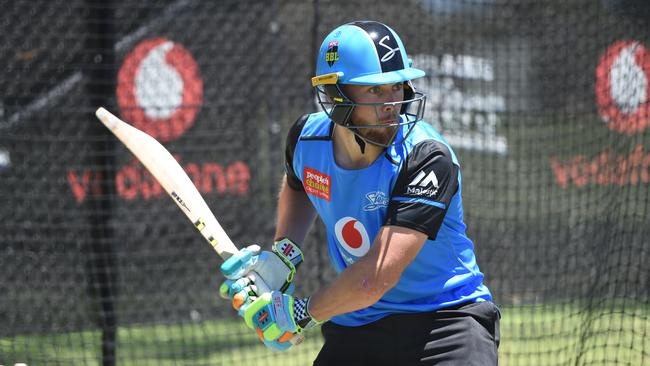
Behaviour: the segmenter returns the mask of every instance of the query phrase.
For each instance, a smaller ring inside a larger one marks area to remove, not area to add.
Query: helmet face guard
[[[409,135],[416,123],[422,120],[424,112],[426,97],[423,93],[416,92],[408,80],[404,85],[404,101],[385,103],[357,103],[346,97],[342,91],[339,84],[327,84],[315,86],[319,105],[333,122],[349,129],[359,138],[371,144],[383,147],[388,147],[394,144],[400,144]],[[351,117],[356,107],[370,107],[374,109],[377,123],[366,125],[358,125],[354,124]],[[395,112],[393,118],[397,122],[381,123],[379,110],[387,106],[392,106]],[[388,130],[390,136],[374,137],[372,131],[378,129]]]
[[[312,84],[316,89],[316,94],[320,105],[333,122],[351,130],[357,138],[357,142],[362,145],[360,139],[374,145],[385,147],[402,142],[411,131],[415,124],[422,119],[426,97],[423,93],[416,92],[410,80],[424,76],[424,71],[412,67],[400,38],[393,30],[381,23],[370,21],[357,21],[340,26],[330,33],[322,43],[317,61],[316,76],[312,78]],[[388,103],[356,103],[345,95],[340,86],[344,84],[361,85],[379,85],[399,83],[404,84],[404,101]],[[357,125],[351,120],[355,107],[375,107],[376,123]],[[379,109],[387,106],[394,106],[395,115],[393,123],[381,123]],[[384,132],[379,139],[374,137],[379,134],[372,133],[382,128]]]

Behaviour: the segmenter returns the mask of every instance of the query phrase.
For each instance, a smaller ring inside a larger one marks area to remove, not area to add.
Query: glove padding
[[[275,242],[271,251],[262,251],[258,245],[252,245],[240,250],[221,265],[221,271],[227,279],[220,287],[221,298],[230,299],[234,308],[240,310],[241,306],[250,302],[258,296],[258,289],[247,276],[248,272],[255,271],[263,282],[272,290],[279,290],[286,293],[293,293],[294,287],[293,282],[297,268],[302,262],[304,257],[299,247],[286,237]]]
[[[274,350],[281,351],[287,350],[292,346],[291,339],[302,331],[313,327],[321,323],[313,318],[310,314],[308,308],[309,302],[309,298],[295,298],[290,295],[277,291],[261,294],[258,298],[242,307],[242,311],[245,322],[248,327],[256,331],[258,336],[266,346]]]

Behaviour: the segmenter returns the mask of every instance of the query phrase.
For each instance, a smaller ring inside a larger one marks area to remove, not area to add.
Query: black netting
[[[415,65],[428,73],[415,86],[428,95],[426,117],[457,150],[463,169],[465,216],[486,281],[502,311],[500,360],[506,365],[642,365],[650,362],[650,244],[650,85],[650,6],[643,0],[412,0],[214,1],[46,0],[2,2],[0,64],[0,220],[0,365],[93,365],[310,364],[322,343],[317,331],[310,332],[306,343],[282,355],[265,349],[217,294],[220,260],[156,183],[92,114],[100,104],[160,139],[183,165],[235,243],[267,242],[273,235],[276,193],[283,170],[283,142],[288,126],[303,113],[316,110],[310,79],[319,42],[331,29],[349,20],[370,19],[386,22],[400,34]],[[309,294],[333,277],[323,243],[324,229],[319,222],[304,245],[307,261],[300,271],[297,293]]]

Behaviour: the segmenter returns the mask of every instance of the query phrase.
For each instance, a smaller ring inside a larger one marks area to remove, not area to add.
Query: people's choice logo
[[[118,73],[117,92],[117,101],[124,119],[145,132],[163,142],[174,140],[181,136],[186,130],[192,126],[203,102],[203,84],[196,61],[190,53],[181,45],[164,38],[156,38],[141,42],[127,55]]]
[[[303,172],[303,186],[306,193],[323,199],[330,202],[331,196],[331,180],[330,176],[319,171],[308,167],[304,167]]]
[[[389,45],[385,44],[385,41],[390,40],[390,36],[386,35],[379,41],[379,45],[387,49],[387,53],[381,58],[381,62],[386,62],[392,59],[399,50],[399,46],[393,48]]]
[[[620,133],[631,134],[641,132],[650,125],[650,89],[648,84],[650,77],[650,53],[644,45],[636,41],[630,40],[614,42],[602,56],[597,67],[595,89],[599,114],[609,128]]]
[[[367,253],[370,247],[370,240],[365,226],[358,220],[352,217],[342,217],[335,225],[335,231],[336,237],[339,243],[344,249],[348,253],[356,257],[362,257]]]

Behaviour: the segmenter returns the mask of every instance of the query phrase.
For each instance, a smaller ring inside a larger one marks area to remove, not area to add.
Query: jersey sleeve
[[[401,169],[391,195],[386,222],[385,224],[406,227],[425,233],[430,239],[435,239],[453,196],[458,191],[458,168],[454,163],[450,152],[445,145],[434,140],[427,140],[416,145],[406,159]]]
[[[295,149],[301,134],[303,128],[309,116],[307,113],[296,120],[289,130],[285,147],[285,170],[289,187],[295,190],[304,191],[302,183],[295,172],[293,166],[293,161]]]

